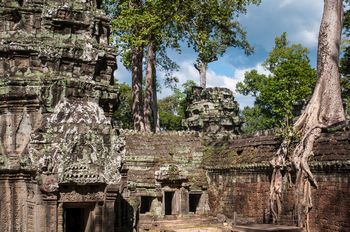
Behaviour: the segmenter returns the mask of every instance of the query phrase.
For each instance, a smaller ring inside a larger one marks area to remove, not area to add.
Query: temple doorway
[[[174,193],[176,193],[172,191],[166,192],[164,192],[164,203],[165,215],[171,215],[173,214],[174,206]]]
[[[93,230],[92,210],[90,208],[86,207],[82,208],[65,208],[64,211],[64,232],[92,232]]]
[[[195,193],[197,194],[194,194],[190,193],[189,196],[189,212],[196,214],[198,206],[199,206],[200,198],[201,198],[201,194]]]
[[[140,214],[144,214],[150,212],[151,210],[152,202],[155,198],[154,197],[146,196],[141,196],[141,197]]]

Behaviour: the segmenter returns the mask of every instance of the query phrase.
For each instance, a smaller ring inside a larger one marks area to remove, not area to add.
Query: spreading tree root
[[[279,217],[282,209],[281,205],[282,197],[282,187],[283,177],[281,172],[284,167],[285,169],[286,163],[286,158],[287,160],[289,142],[286,140],[284,140],[277,152],[277,156],[270,162],[274,169],[273,170],[270,188],[270,195],[269,199],[271,214],[272,214],[273,222],[276,223],[279,221]]]
[[[342,28],[343,4],[343,0],[324,0],[324,9],[320,27],[317,57],[317,82],[312,96],[303,113],[293,126],[294,131],[300,133],[302,137],[290,157],[287,151],[282,150],[283,143],[276,156],[271,162],[274,169],[270,189],[270,205],[271,211],[274,221],[278,221],[281,211],[282,175],[281,170],[286,168],[286,163],[290,161],[292,167],[296,172],[296,180],[294,185],[295,201],[295,211],[299,226],[305,231],[309,231],[309,213],[312,207],[311,190],[312,187],[317,188],[317,183],[309,168],[308,161],[309,157],[313,155],[313,146],[316,139],[320,136],[322,128],[328,127],[345,121],[345,117],[341,95],[341,88],[340,88],[338,64],[340,36]]]
[[[285,170],[290,178],[289,168],[290,164],[293,169],[296,173],[296,180],[294,185],[295,207],[295,212],[297,219],[298,226],[302,228],[306,231],[309,231],[309,213],[312,207],[311,187],[317,188],[317,182],[309,168],[308,161],[310,156],[313,156],[313,146],[315,141],[321,134],[321,127],[315,127],[306,131],[300,141],[296,146],[292,154],[289,156],[288,149],[290,143],[289,139],[285,139],[278,150],[276,155],[271,162],[273,169],[272,178],[270,188],[270,209],[273,221],[275,223],[279,222],[282,209],[282,189],[283,181],[282,170]]]
[[[293,168],[295,168],[297,174],[294,192],[295,194],[295,208],[299,227],[303,228],[307,231],[309,231],[309,213],[312,208],[313,204],[312,205],[311,186],[318,188],[317,182],[312,173],[308,164],[309,157],[313,155],[313,146],[315,141],[321,134],[321,128],[316,127],[306,132],[302,139],[297,145],[294,151],[292,156],[292,160]]]

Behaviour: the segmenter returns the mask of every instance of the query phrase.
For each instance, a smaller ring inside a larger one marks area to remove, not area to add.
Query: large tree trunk
[[[137,47],[132,50],[132,112],[133,116],[134,128],[135,130],[142,131],[144,130],[143,115],[143,109],[142,88],[142,66],[143,52],[143,48],[141,47]]]
[[[149,44],[148,48],[147,61],[146,76],[145,89],[144,110],[144,120],[145,130],[148,131],[153,131],[155,130],[154,121],[154,107],[155,109],[154,104],[157,104],[153,102],[155,98],[156,100],[155,91],[156,93],[154,81],[155,83],[155,74],[156,48],[155,44],[152,40]]]
[[[342,104],[338,65],[339,57],[339,48],[341,35],[343,6],[342,8],[342,0],[324,0],[324,10],[320,28],[317,58],[317,76],[318,80],[311,99],[303,113],[294,125],[294,132],[301,135],[301,139],[298,143],[291,156],[286,152],[279,152],[275,158],[271,162],[274,167],[274,175],[271,182],[270,197],[270,201],[271,211],[275,221],[278,221],[280,208],[275,206],[280,204],[280,188],[282,185],[282,178],[280,178],[280,170],[290,161],[297,174],[295,185],[295,207],[298,224],[305,231],[309,231],[309,226],[308,221],[309,217],[309,213],[312,207],[311,186],[317,188],[317,183],[309,167],[308,162],[309,157],[313,155],[313,147],[314,143],[321,133],[321,129],[345,121],[344,109]],[[284,141],[287,145],[290,141]]]
[[[200,88],[201,86],[204,90],[206,87],[206,75],[208,64],[202,61],[196,61],[198,62],[194,64],[194,66],[197,70],[199,72],[200,80]]]
[[[132,49],[132,61],[131,59],[132,65],[132,111],[133,117],[134,129],[138,131],[144,131],[143,113],[142,82],[143,72],[142,68],[143,66],[142,62],[144,49],[141,45]],[[138,8],[142,6],[141,0],[129,0],[129,8]]]

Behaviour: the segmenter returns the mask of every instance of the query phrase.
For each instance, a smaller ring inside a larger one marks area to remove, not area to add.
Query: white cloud
[[[120,83],[124,83],[124,82],[129,84],[130,86],[131,82],[131,72],[126,69],[122,64],[122,63],[118,61],[118,67],[114,72],[114,78]]]
[[[283,0],[281,1],[280,2],[279,8],[280,7],[281,8],[285,7],[289,5],[294,1],[292,0]]]
[[[227,88],[234,92],[236,99],[240,105],[241,110],[246,106],[251,106],[254,102],[254,97],[244,96],[236,93],[235,88],[236,84],[240,81],[244,81],[244,73],[253,69],[257,69],[258,73],[265,74],[269,74],[269,72],[263,68],[261,64],[258,64],[254,66],[249,68],[237,68],[234,70],[232,70],[232,76],[222,75],[219,74],[210,69],[207,72],[207,87],[222,87]],[[199,84],[199,75],[197,70],[193,66],[193,61],[188,60],[179,64],[181,69],[173,75],[179,79],[179,86],[188,80],[192,80]],[[172,91],[169,89],[163,88],[158,98],[162,98],[172,94]]]
[[[317,39],[323,6],[323,1],[317,0],[271,0],[267,1],[263,1],[259,6],[253,6],[248,9],[248,14],[240,18],[240,21],[247,31],[248,37],[252,44],[261,45],[268,51],[272,48],[274,41],[274,37],[281,35],[282,32],[287,32],[288,38],[293,43],[300,43],[311,49],[317,47]]]
[[[318,27],[314,28],[301,30],[298,34],[297,33],[295,40],[297,41],[301,41],[299,42],[303,44],[302,45],[310,47],[314,47],[317,45],[318,41]]]

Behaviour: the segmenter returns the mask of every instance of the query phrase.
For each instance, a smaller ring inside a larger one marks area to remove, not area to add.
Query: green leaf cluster
[[[191,81],[187,81],[182,85],[183,91],[176,88],[173,89],[173,94],[162,99],[158,101],[159,113],[160,122],[160,126],[162,130],[181,130],[183,129],[182,125],[182,121],[185,117],[185,109],[187,108],[186,101],[186,95],[194,85],[195,87],[195,82]]]
[[[119,53],[122,57],[123,64],[128,68],[131,68],[131,49],[137,47],[147,47],[150,39],[157,41],[157,46],[169,47],[174,48],[180,51],[179,40],[187,41],[189,47],[193,47],[198,54],[197,60],[207,64],[218,59],[226,50],[229,47],[236,47],[243,48],[248,55],[253,51],[246,38],[246,33],[238,21],[238,15],[246,13],[246,9],[249,4],[259,4],[261,0],[204,0],[200,1],[196,0],[147,0],[143,1],[139,0],[105,0],[105,8],[114,18],[112,21],[112,31],[115,37],[115,42],[119,49]]]
[[[114,36],[115,42],[119,49],[119,53],[122,57],[122,60],[125,67],[131,68],[131,52],[133,48],[148,46],[150,40],[154,41],[159,46],[163,45],[167,47],[179,48],[177,33],[174,33],[174,18],[177,6],[180,1],[178,0],[173,1],[163,0],[147,0],[143,1],[139,0],[116,0],[114,3],[116,13],[112,22],[112,31]]]
[[[119,128],[127,129],[131,129],[133,128],[132,105],[132,92],[131,88],[128,84],[124,83],[120,84],[118,83],[116,84],[119,90],[118,103],[118,107],[116,111],[114,112],[112,120],[114,125],[118,127]]]
[[[344,1],[344,3],[348,10],[346,10],[344,14],[343,32],[342,45],[343,43],[342,49],[343,47],[343,54],[340,60],[341,85],[342,91],[342,97],[345,104],[345,109],[347,116],[348,120],[350,117],[350,38],[350,11],[349,9],[350,5],[349,1]]]
[[[269,75],[259,74],[256,69],[245,73],[244,81],[237,83],[236,89],[239,93],[256,97],[256,99],[253,107],[246,107],[242,112],[245,120],[244,129],[245,132],[250,132],[278,127],[282,125],[291,124],[294,118],[298,115],[310,96],[316,83],[316,71],[310,65],[308,54],[308,50],[299,44],[294,44],[290,45],[285,32],[279,37],[275,37],[275,46],[269,54],[263,65],[270,73]]]
[[[246,13],[246,9],[249,4],[259,4],[261,0],[222,0],[220,1],[214,0],[195,1],[186,1],[185,5],[177,19],[178,24],[182,32],[188,43],[188,46],[193,48],[198,54],[197,62],[207,64],[216,60],[225,52],[228,47],[238,47],[243,49],[248,55],[254,50],[249,44],[246,38],[246,33],[238,21],[238,15]]]

